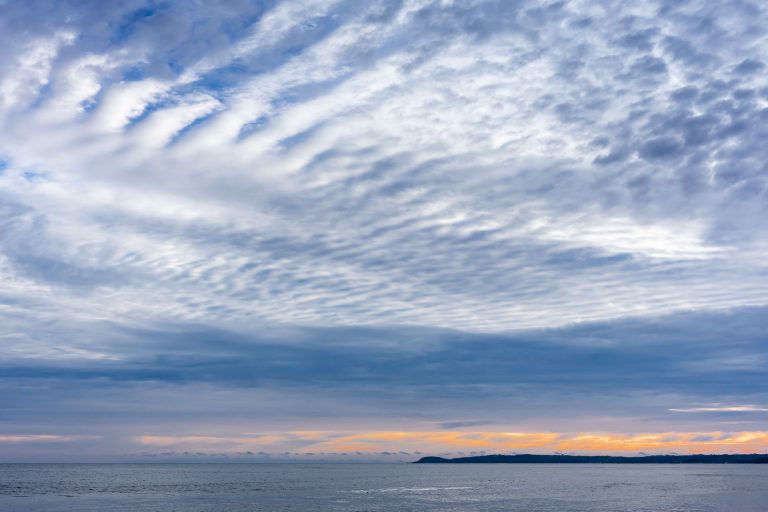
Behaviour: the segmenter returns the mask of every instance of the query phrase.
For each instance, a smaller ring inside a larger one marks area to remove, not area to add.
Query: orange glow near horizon
[[[505,453],[524,451],[535,453],[561,452],[591,454],[633,454],[638,452],[655,453],[754,453],[768,451],[768,432],[761,431],[741,432],[672,432],[633,434],[599,433],[507,432],[427,431],[378,431],[354,433],[327,431],[298,431],[294,432],[256,434],[250,433],[237,436],[159,436],[147,435],[136,438],[139,443],[146,446],[225,451],[258,450],[270,453],[285,452],[347,453],[358,452],[366,454],[386,451],[429,454],[439,454],[465,452]]]

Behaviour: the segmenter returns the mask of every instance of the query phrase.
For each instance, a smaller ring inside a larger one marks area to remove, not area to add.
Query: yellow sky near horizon
[[[516,451],[539,453],[562,452],[592,454],[608,453],[631,454],[639,452],[652,453],[754,453],[768,450],[768,431],[720,432],[674,432],[629,434],[607,433],[502,432],[462,431],[379,431],[354,433],[326,431],[301,431],[282,433],[246,434],[237,436],[197,435],[188,436],[146,435],[137,438],[138,444],[159,448],[226,451],[258,450],[270,453],[288,451],[323,453],[372,453],[390,451],[420,452],[433,454],[467,452],[506,453]]]

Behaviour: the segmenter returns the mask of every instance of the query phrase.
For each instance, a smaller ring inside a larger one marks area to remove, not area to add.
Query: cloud
[[[706,407],[674,408],[668,410],[675,412],[764,412],[768,411],[768,408],[765,408],[753,405],[739,405],[729,406],[714,405]]]
[[[308,327],[260,325],[235,331],[190,324],[140,327],[117,324],[50,327],[52,333],[71,333],[75,339],[58,339],[59,347],[42,344],[33,358],[29,340],[9,338],[5,346],[0,405],[9,415],[4,429],[18,432],[50,421],[67,435],[99,435],[128,453],[139,433],[161,442],[183,438],[198,448],[208,441],[230,445],[229,437],[252,439],[252,444],[264,444],[263,434],[311,429],[323,431],[459,431],[470,430],[541,432],[695,431],[700,427],[700,414],[679,414],[691,404],[757,404],[764,394],[765,312],[763,308],[724,313],[691,313],[664,317],[586,324],[564,328],[489,334],[419,327]],[[706,418],[710,428],[749,430],[764,419],[765,412],[758,406],[747,415]],[[48,339],[46,330],[27,333],[35,339]],[[98,344],[82,343],[79,333],[92,337]],[[735,332],[740,334],[724,347],[720,341]]]
[[[524,406],[537,430],[546,430],[553,407],[565,407],[577,423],[596,418],[625,428],[637,421],[697,430],[670,409],[690,409],[689,404],[760,404],[763,310],[768,300],[766,178],[765,8],[752,2],[650,2],[616,9],[603,2],[399,1],[371,3],[324,1],[153,3],[137,0],[116,4],[34,1],[0,4],[0,337],[4,392],[52,409],[62,422],[87,414],[108,431],[113,398],[148,422],[171,422],[160,406],[143,409],[137,396],[194,416],[188,396],[194,390],[225,417],[249,416],[248,401],[284,400],[271,411],[273,424],[340,415],[370,423],[382,416],[449,427],[453,422],[525,422],[498,412]],[[36,411],[23,412],[4,427],[17,433],[43,420]],[[91,399],[60,395],[57,386],[81,393],[96,381],[107,386]],[[314,385],[329,392],[311,404],[302,398]],[[697,390],[690,378],[718,374]],[[116,444],[127,435],[116,426]]]
[[[61,301],[72,305],[87,284],[90,302],[102,304],[103,316],[162,317],[161,310],[189,319],[242,319],[253,313],[269,321],[311,323],[422,323],[489,331],[636,314],[657,314],[687,308],[761,304],[757,255],[763,226],[759,199],[730,198],[761,187],[759,107],[756,78],[732,79],[730,48],[703,44],[688,20],[701,14],[689,7],[667,9],[664,29],[646,13],[637,12],[632,22],[575,5],[545,8],[484,2],[461,7],[438,4],[351,8],[348,4],[286,2],[271,8],[253,7],[248,27],[236,22],[236,13],[219,5],[205,13],[177,3],[154,9],[137,2],[114,11],[99,9],[69,17],[61,26],[36,25],[36,41],[68,32],[67,52],[51,52],[43,72],[50,83],[35,104],[13,106],[4,117],[3,150],[11,164],[2,183],[6,198],[41,219],[35,246],[11,260],[12,272],[33,279],[26,287],[56,285]],[[674,64],[655,54],[664,37],[690,42],[718,57],[719,65],[697,60]],[[563,45],[554,24],[575,24],[588,15],[598,39]],[[37,185],[22,180],[29,167],[44,170],[49,179]],[[698,91],[694,105],[681,104],[680,90]],[[639,81],[633,88],[614,78],[635,73]],[[138,308],[131,296],[152,297],[153,304]],[[669,73],[689,80],[656,77],[664,61]],[[656,164],[675,160],[669,174],[658,173]],[[744,214],[754,219],[748,232],[739,227]],[[752,11],[728,13],[733,18],[754,19]],[[9,61],[8,80],[22,80]],[[739,129],[738,151],[727,146]],[[365,244],[365,250],[352,250],[350,240]],[[120,288],[108,301],[105,287]],[[438,44],[449,33],[454,35],[450,45]],[[228,42],[216,27],[229,27]],[[60,117],[68,100],[70,117]]]
[[[67,442],[77,439],[70,436],[48,435],[2,435],[0,438],[0,443],[23,443],[56,442]]]

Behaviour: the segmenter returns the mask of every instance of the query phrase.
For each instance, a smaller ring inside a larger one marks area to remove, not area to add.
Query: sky
[[[0,461],[267,460],[406,461],[425,455],[500,453],[713,453],[768,452],[768,19],[768,7],[755,0],[522,1],[512,0],[220,0],[194,1],[0,0],[0,397]]]

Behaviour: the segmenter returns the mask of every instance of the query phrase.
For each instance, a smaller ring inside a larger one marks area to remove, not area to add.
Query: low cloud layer
[[[657,432],[759,432],[768,419],[765,386],[767,353],[765,348],[766,310],[762,308],[732,313],[692,314],[588,324],[564,328],[488,334],[419,327],[314,328],[271,325],[236,332],[191,325],[157,325],[140,329],[114,324],[79,325],[78,330],[109,341],[85,354],[37,356],[6,354],[0,398],[6,432],[86,438],[94,452],[137,453],[142,444],[168,444],[175,452],[234,453],[250,450],[274,454],[314,445],[314,452],[335,452],[316,439],[302,435],[285,438],[280,432],[318,431],[348,438],[379,431],[413,432],[387,441],[374,451],[429,451],[436,434],[419,437],[418,432],[443,432],[443,437],[461,440],[469,433],[486,432],[569,433],[567,438],[555,437],[535,448],[565,450],[559,443],[569,437],[609,435],[617,438]],[[619,443],[595,443],[594,450],[623,451],[635,449]],[[689,435],[684,450],[711,449],[696,436]],[[733,450],[762,447],[763,436],[745,445],[734,443]],[[637,447],[639,451],[675,450],[673,444]],[[12,454],[38,450],[25,444],[8,451]],[[460,451],[472,448],[457,443],[440,451]],[[488,451],[505,447],[501,444],[488,442]],[[69,450],[66,443],[55,449]]]

